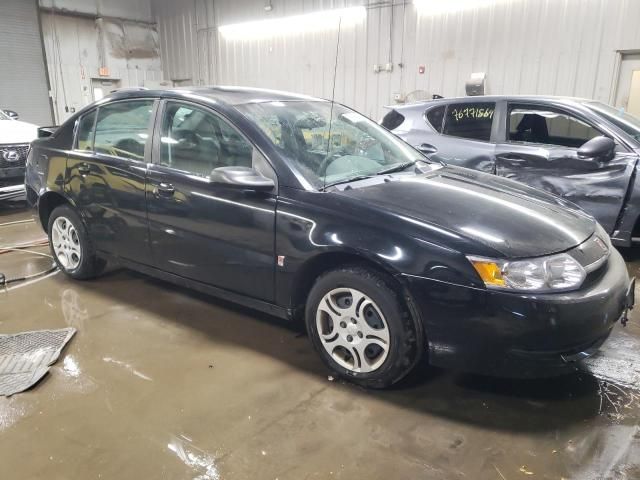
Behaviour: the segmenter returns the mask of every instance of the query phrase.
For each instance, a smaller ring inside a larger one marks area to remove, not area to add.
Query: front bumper
[[[25,178],[25,166],[23,164],[13,167],[7,167],[3,165],[0,168],[0,201],[22,197],[25,192],[24,186]]]
[[[0,201],[8,200],[12,199],[19,198],[25,195],[25,188],[24,184],[20,183],[21,184],[5,186],[0,186]]]
[[[520,294],[465,287],[419,277],[407,277],[410,291],[421,315],[428,343],[430,363],[437,366],[486,374],[517,377],[534,377],[556,375],[572,370],[576,362],[594,353],[609,335],[615,323],[626,316],[629,300],[628,289],[630,282],[625,263],[620,254],[614,249],[606,264],[593,274],[578,291],[549,294]]]

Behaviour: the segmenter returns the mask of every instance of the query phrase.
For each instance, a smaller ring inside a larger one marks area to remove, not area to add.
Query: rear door
[[[151,241],[155,264],[158,268],[188,278],[263,300],[272,301],[275,295],[274,280],[275,267],[274,244],[276,198],[277,188],[272,192],[262,192],[211,183],[209,177],[214,168],[226,166],[254,167],[264,175],[277,180],[271,167],[258,150],[233,126],[224,118],[208,108],[187,102],[168,100],[163,103],[154,141],[154,162],[148,173],[147,201]]]
[[[156,99],[149,98],[118,101],[104,104],[84,114],[76,124],[74,146],[68,156],[65,178],[65,189],[85,220],[96,249],[145,264],[150,264],[151,260],[148,238],[145,195],[146,162],[150,159],[151,131],[155,111]]]
[[[508,102],[504,125],[505,138],[496,147],[496,174],[513,179],[558,195],[576,204],[595,217],[608,232],[612,233],[624,201],[635,163],[635,156],[624,146],[617,142],[615,158],[609,160],[577,158],[578,149],[589,140],[600,135],[611,136],[579,113],[567,109],[532,103]]]
[[[416,147],[428,153],[431,159],[458,166],[476,169],[489,173],[494,173],[494,120],[496,116],[496,102],[457,102],[428,109],[425,113],[424,118],[440,135],[430,137],[426,145],[416,145]]]

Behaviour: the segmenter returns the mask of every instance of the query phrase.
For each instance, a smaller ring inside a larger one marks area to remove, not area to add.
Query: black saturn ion
[[[564,372],[597,350],[633,303],[633,285],[620,254],[611,245],[609,237],[593,218],[565,200],[510,180],[430,161],[399,138],[357,112],[325,100],[275,91],[229,87],[121,91],[84,108],[46,138],[35,140],[28,157],[26,182],[29,200],[36,205],[59,269],[71,277],[82,280],[98,275],[109,259],[129,268],[288,319],[304,319],[312,343],[326,365],[340,376],[368,387],[386,387],[403,378],[423,355],[435,366],[506,376],[539,376]]]

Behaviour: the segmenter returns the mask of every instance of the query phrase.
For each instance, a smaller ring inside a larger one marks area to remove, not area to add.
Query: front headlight
[[[544,257],[509,261],[476,257],[468,257],[475,270],[488,288],[527,292],[555,292],[576,289],[580,287],[586,276],[586,271],[575,259],[565,253]]]

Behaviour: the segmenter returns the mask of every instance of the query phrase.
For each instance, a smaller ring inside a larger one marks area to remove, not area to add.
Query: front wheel
[[[385,388],[402,379],[418,361],[420,354],[416,327],[402,299],[393,287],[392,280],[372,270],[354,265],[331,271],[321,276],[316,282],[309,295],[305,313],[307,328],[314,346],[327,366],[341,377],[367,387]]]
[[[55,261],[59,269],[64,273],[75,279],[87,279],[95,277],[103,271],[106,264],[104,260],[97,257],[86,228],[78,214],[69,205],[61,205],[54,209],[49,219],[48,232],[50,247]]]

